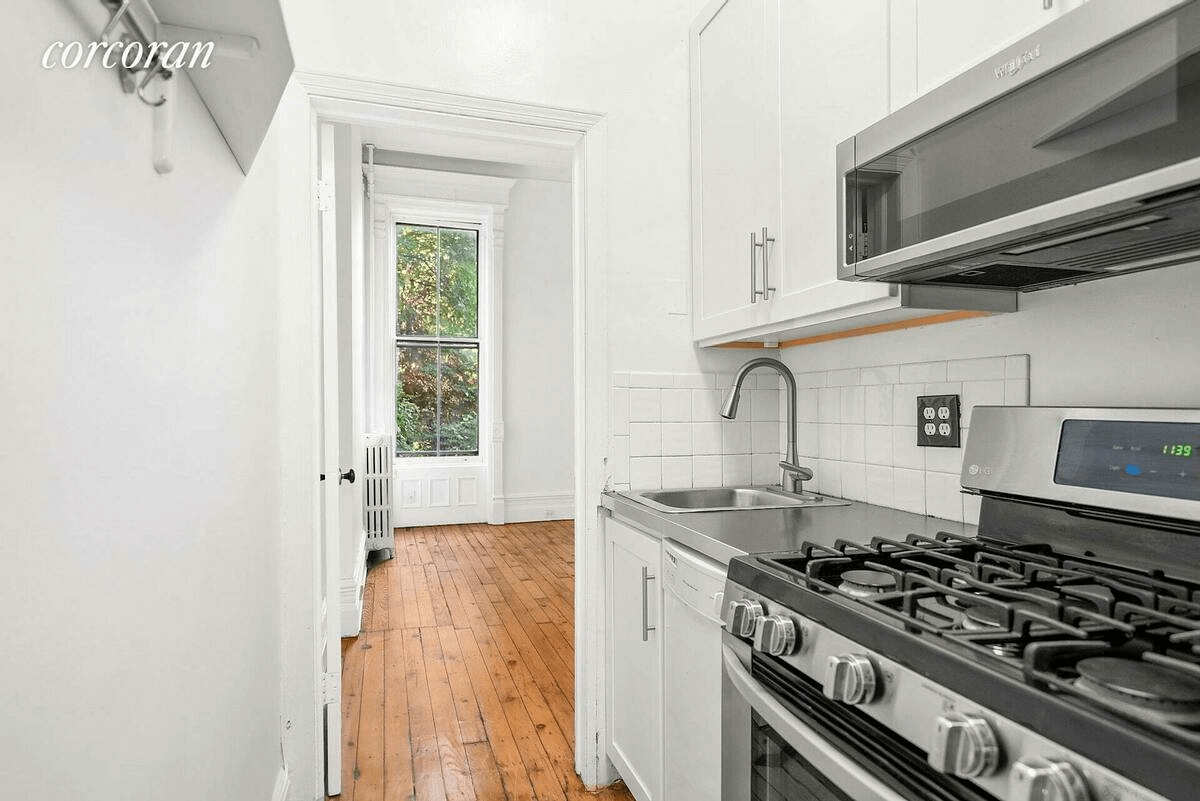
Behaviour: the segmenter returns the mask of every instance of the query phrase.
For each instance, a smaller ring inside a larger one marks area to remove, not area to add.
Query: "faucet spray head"
[[[735,384],[731,389],[727,397],[720,413],[721,417],[731,420],[735,418],[737,411],[740,396],[739,387]]]

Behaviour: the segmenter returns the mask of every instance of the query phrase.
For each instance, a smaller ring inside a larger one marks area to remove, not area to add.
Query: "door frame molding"
[[[296,98],[277,120],[283,131],[281,197],[281,304],[299,314],[283,317],[280,375],[285,397],[294,400],[288,413],[281,414],[282,432],[311,430],[310,442],[282,444],[284,484],[281,515],[284,530],[310,535],[308,555],[284,558],[284,726],[284,757],[298,769],[293,784],[295,797],[315,798],[319,792],[320,761],[307,770],[321,750],[320,718],[305,719],[319,708],[320,681],[314,670],[315,658],[303,658],[303,645],[289,641],[289,630],[298,624],[292,615],[321,614],[313,599],[319,580],[320,560],[315,558],[320,531],[313,530],[317,497],[315,478],[316,427],[288,428],[286,423],[305,418],[303,387],[311,387],[310,419],[319,405],[316,382],[302,380],[317,373],[319,353],[313,345],[316,322],[310,283],[319,268],[312,246],[316,204],[316,128],[319,121],[397,127],[413,131],[567,150],[572,154],[572,243],[574,391],[575,709],[575,768],[589,788],[609,783],[618,778],[605,753],[604,634],[604,550],[597,509],[604,488],[609,410],[607,335],[607,192],[605,172],[607,122],[603,114],[460,94],[318,73],[296,72],[288,89]],[[309,628],[311,651],[317,653],[319,633]],[[310,270],[288,269],[289,257],[294,265],[310,260]],[[307,582],[310,598],[291,598]],[[286,463],[291,454],[299,457],[296,464]]]

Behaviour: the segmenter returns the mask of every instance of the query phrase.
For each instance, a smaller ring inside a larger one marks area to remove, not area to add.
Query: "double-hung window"
[[[479,325],[480,228],[466,224],[431,225],[400,222],[396,224],[396,284],[397,290],[396,345],[396,449],[398,457],[467,457],[479,455],[480,346]]]

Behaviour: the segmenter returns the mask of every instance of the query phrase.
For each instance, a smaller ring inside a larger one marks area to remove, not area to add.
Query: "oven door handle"
[[[868,772],[792,714],[752,677],[733,651],[727,646],[722,646],[724,671],[731,684],[755,712],[798,753],[816,768],[847,795],[857,801],[908,801]]]

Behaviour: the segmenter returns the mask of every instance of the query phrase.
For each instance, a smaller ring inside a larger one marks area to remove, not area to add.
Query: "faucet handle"
[[[813,475],[813,471],[809,468],[798,465],[785,460],[778,462],[780,468],[789,473],[795,475],[800,481],[807,481],[812,479]]]

